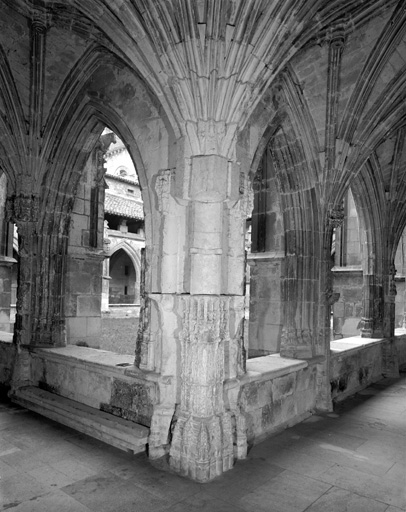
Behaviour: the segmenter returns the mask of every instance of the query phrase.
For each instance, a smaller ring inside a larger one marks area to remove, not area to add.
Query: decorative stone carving
[[[395,280],[395,276],[397,272],[395,267],[396,266],[392,264],[390,267],[389,272],[389,298],[393,301],[395,301],[395,298],[397,294],[396,284]]]
[[[181,299],[183,313],[182,318],[182,330],[179,335],[181,346],[181,405],[174,430],[170,453],[171,466],[181,473],[202,482],[210,480],[233,466],[233,432],[230,412],[225,411],[223,399],[224,364],[224,344],[229,338],[229,297],[189,296]]]
[[[22,194],[18,196],[14,195],[8,198],[7,197],[6,208],[7,221],[19,224],[27,222],[37,222],[39,214],[39,201],[37,196],[31,195],[24,195]]]
[[[328,215],[328,219],[329,225],[333,228],[337,228],[341,226],[344,220],[345,216],[344,205],[340,204],[329,210]]]
[[[142,369],[148,369],[148,352],[150,333],[149,329],[150,319],[150,300],[146,292],[145,287],[146,262],[145,249],[141,249],[141,262],[140,285],[140,310],[139,323],[136,342],[135,359],[134,365]]]
[[[106,221],[105,219],[104,224],[103,239],[103,243],[104,251],[107,252],[108,252],[110,244],[111,244],[111,240],[109,239],[108,232],[109,227],[107,219]]]

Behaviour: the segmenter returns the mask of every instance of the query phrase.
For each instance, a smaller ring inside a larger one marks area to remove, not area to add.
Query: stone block
[[[101,297],[89,296],[79,296],[77,300],[78,307],[77,310],[78,317],[84,317],[88,316],[92,317],[97,316],[101,314]]]
[[[258,408],[258,383],[253,382],[245,385],[242,389],[240,400],[240,405],[244,411],[252,411]]]
[[[77,315],[77,295],[68,295],[65,299],[65,316],[68,317],[76,317]]]
[[[295,390],[296,380],[296,373],[292,373],[272,380],[272,390],[274,401],[282,399],[293,394]]]
[[[81,317],[74,317],[68,318],[66,320],[67,336],[68,340],[78,340],[85,339],[87,335],[87,320],[85,317],[79,318]]]
[[[263,420],[262,418],[263,414],[262,409],[256,409],[248,413],[245,413],[247,438],[248,443],[252,442],[258,437],[264,433],[263,424]]]
[[[262,430],[264,431],[268,430],[270,425],[274,424],[274,420],[272,404],[266,404],[262,409]]]
[[[85,205],[84,207],[85,202],[84,200],[78,197],[76,197],[74,203],[73,210],[72,210],[74,214],[83,215],[85,211]]]
[[[310,391],[315,392],[316,386],[316,379],[317,371],[316,366],[312,366],[299,370],[296,374],[296,389],[295,393],[303,391],[312,390]]]
[[[270,381],[260,382],[258,384],[257,393],[257,397],[256,406],[260,407],[264,407],[268,404],[272,403],[272,396],[273,398],[272,389],[272,381],[268,380]]]
[[[203,155],[201,156],[196,156],[192,158],[192,169],[190,185],[190,194],[191,198],[200,201],[211,201],[215,202],[224,200],[227,196],[228,161],[226,158],[215,155]]]
[[[306,412],[310,412],[314,410],[316,406],[316,389],[308,389],[295,393],[296,415],[302,415],[306,413]]]
[[[111,399],[109,404],[103,404],[101,409],[116,415],[128,420],[140,423],[146,426],[150,426],[153,410],[153,402],[146,387],[140,384],[132,384],[115,379],[113,383]]]

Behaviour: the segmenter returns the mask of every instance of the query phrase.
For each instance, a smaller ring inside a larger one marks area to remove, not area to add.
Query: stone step
[[[138,424],[112,415],[91,407],[33,386],[27,386],[15,390],[11,397],[12,401],[26,408],[88,435],[123,450],[137,453],[145,451],[148,440],[149,431],[147,427]]]

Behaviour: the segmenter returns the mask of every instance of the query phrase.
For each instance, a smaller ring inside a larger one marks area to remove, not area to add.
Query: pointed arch
[[[114,246],[108,254],[111,259],[113,255],[122,250],[128,255],[132,262],[136,273],[137,281],[139,281],[139,277],[141,272],[141,256],[139,251],[137,250],[130,244],[125,240],[123,240]]]

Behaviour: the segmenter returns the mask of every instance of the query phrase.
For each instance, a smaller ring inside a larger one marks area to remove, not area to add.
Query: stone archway
[[[128,305],[139,304],[139,279],[132,259],[125,249],[121,248],[113,253],[110,258],[110,277],[111,279],[109,283],[109,305]]]

